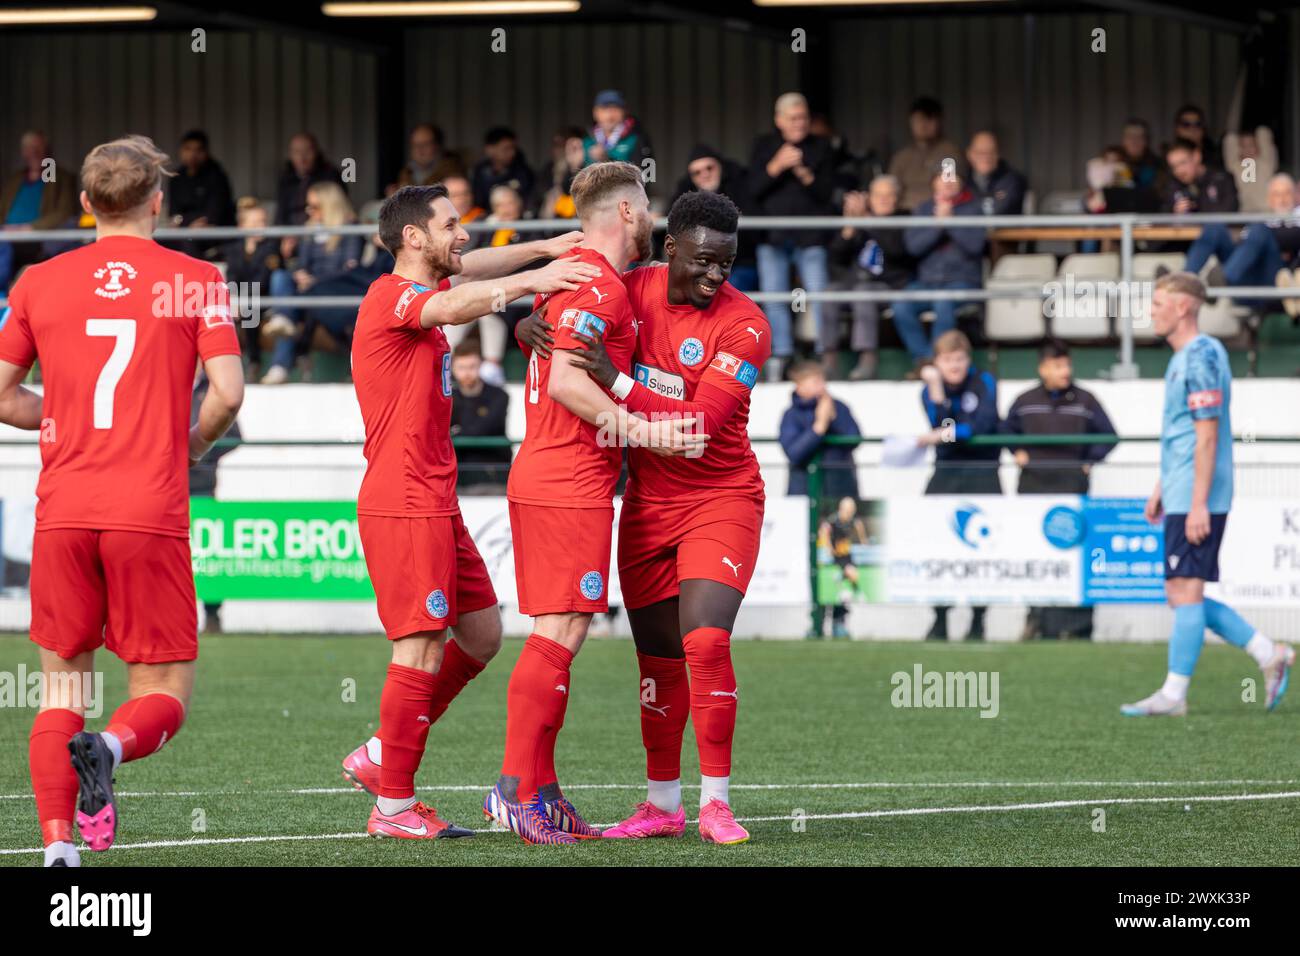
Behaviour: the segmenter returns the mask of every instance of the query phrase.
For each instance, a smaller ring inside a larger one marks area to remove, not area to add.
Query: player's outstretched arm
[[[43,400],[42,396],[21,385],[30,369],[0,359],[0,422],[25,430],[37,430],[41,428]]]
[[[234,422],[242,403],[244,395],[244,380],[242,363],[239,355],[218,355],[204,361],[204,372],[210,384],[200,406],[197,423],[191,428],[189,443],[189,459],[191,465],[197,463],[226,432]]]
[[[557,259],[543,267],[496,279],[468,282],[428,297],[421,311],[420,322],[425,330],[442,325],[465,324],[493,311],[500,311],[517,298],[532,293],[549,293],[575,290],[585,283],[601,275],[600,267],[574,259]]]
[[[695,422],[682,418],[653,422],[628,414],[617,406],[585,371],[575,364],[575,351],[560,350],[553,354],[548,384],[548,395],[578,417],[608,433],[612,430],[619,442],[638,447],[645,447],[664,455],[701,455],[710,436],[695,431]]]
[[[585,239],[582,231],[572,231],[559,236],[542,240],[517,243],[500,247],[477,249],[462,255],[462,272],[452,279],[453,287],[466,282],[498,278],[510,274],[525,265],[538,259],[557,259],[566,255]]]

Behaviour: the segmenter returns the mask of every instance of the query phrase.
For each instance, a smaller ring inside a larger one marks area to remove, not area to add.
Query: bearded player
[[[190,560],[188,470],[232,424],[243,399],[243,373],[237,337],[229,316],[225,285],[216,267],[160,246],[151,239],[164,201],[161,184],[167,157],[146,137],[130,136],[98,146],[89,153],[82,168],[81,206],[96,222],[96,241],[28,269],[12,289],[8,307],[0,316],[0,422],[41,432],[41,462],[31,574],[31,638],[40,648],[45,693],[30,735],[30,770],[48,867],[81,864],[72,836],[73,819],[90,850],[103,851],[113,844],[118,823],[112,776],[121,763],[153,755],[180,730],[188,708],[197,654],[197,607]],[[101,644],[126,663],[128,698],[101,733],[85,733],[86,682]],[[191,428],[191,394],[199,361],[211,384]],[[32,364],[40,360],[44,396],[20,386]]]
[[[415,797],[414,781],[430,727],[500,648],[501,626],[496,597],[485,566],[461,518],[456,491],[456,461],[449,430],[452,391],[449,347],[441,326],[467,323],[528,293],[571,291],[602,275],[599,267],[574,259],[558,259],[542,268],[504,275],[535,259],[566,254],[582,234],[460,254],[469,239],[443,186],[405,186],[385,201],[379,216],[379,238],[395,258],[394,270],[372,283],[360,307],[352,345],[353,379],[365,426],[366,470],[357,502],[359,530],[381,621],[393,650],[382,694],[379,732],[344,760],[344,775],[377,798],[366,830],[373,836],[419,839],[469,835],[470,831],[446,823]]]
[[[652,424],[620,414],[612,399],[574,360],[578,334],[598,334],[613,362],[629,366],[636,340],[636,325],[620,275],[631,262],[650,258],[653,221],[639,168],[625,162],[603,162],[586,167],[573,179],[572,194],[585,238],[574,256],[601,269],[602,277],[573,291],[538,297],[536,305],[558,320],[556,350],[547,357],[531,353],[525,391],[526,437],[512,466],[507,490],[520,610],[535,622],[513,671],[508,689],[506,746],[500,779],[484,800],[484,813],[530,843],[565,844],[600,835],[564,796],[557,781],[554,750],[572,689],[570,665],[586,637],[592,615],[608,610],[607,584],[611,545],[614,491],[622,468],[621,445],[610,426],[622,421],[632,430],[626,441],[665,451],[686,441],[699,448],[704,436],[677,436],[685,422]]]
[[[660,457],[645,449],[632,449],[619,531],[619,573],[637,651],[641,680],[642,734],[647,753],[648,797],[629,818],[602,835],[609,837],[681,836],[686,829],[680,782],[680,750],[688,711],[694,714],[701,773],[699,832],[704,841],[725,844],[743,843],[750,835],[736,822],[730,806],[729,782],[738,690],[730,655],[730,635],[757,559],[765,489],[747,431],[751,388],[770,353],[768,321],[759,307],[727,282],[736,255],[738,210],[724,195],[702,191],[683,194],[670,209],[665,247],[668,265],[643,267],[623,276],[639,326],[632,377],[619,370],[599,342],[585,335],[576,336],[591,349],[571,359],[640,415],[694,415],[711,438],[702,457]],[[545,322],[532,317],[520,335],[535,348],[546,345]]]

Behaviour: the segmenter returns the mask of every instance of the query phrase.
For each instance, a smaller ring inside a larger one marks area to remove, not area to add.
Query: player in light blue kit
[[[1149,697],[1121,708],[1126,716],[1184,716],[1187,711],[1187,691],[1208,627],[1224,640],[1245,650],[1262,668],[1265,680],[1264,706],[1271,711],[1285,694],[1296,651],[1286,643],[1270,641],[1227,605],[1204,596],[1204,583],[1219,580],[1218,555],[1231,503],[1233,488],[1232,434],[1230,417],[1231,375],[1226,350],[1218,340],[1198,331],[1198,312],[1206,298],[1205,286],[1192,272],[1166,274],[1156,281],[1151,313],[1155,331],[1175,350],[1166,372],[1161,445],[1161,477],[1146,504],[1146,518],[1154,524],[1164,518],[1166,596],[1175,616],[1168,652],[1168,674],[1162,687]]]

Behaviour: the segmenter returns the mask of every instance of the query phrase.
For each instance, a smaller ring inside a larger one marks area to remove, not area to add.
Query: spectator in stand
[[[996,135],[990,131],[985,130],[976,133],[971,139],[966,155],[970,170],[970,190],[984,215],[1020,215],[1023,211],[1028,182],[1023,175],[1009,166],[1001,156]]]
[[[310,295],[317,284],[348,272],[359,266],[365,244],[363,236],[321,232],[304,239],[298,246],[298,255],[292,272],[285,268],[273,271],[270,285],[272,297]],[[279,338],[274,348],[271,364],[260,383],[272,385],[286,383],[295,360],[307,356],[320,318],[311,310],[301,310],[296,307],[279,307],[274,310],[267,324],[267,335]],[[349,225],[357,221],[356,213],[341,185],[330,181],[314,183],[307,191],[307,224],[329,227]]]
[[[476,204],[474,200],[471,184],[465,176],[453,175],[442,180],[442,184],[447,188],[449,200],[460,215],[460,224],[467,225],[485,220],[488,215],[487,209]],[[488,234],[484,232],[470,232],[470,240],[462,250],[466,252],[486,244]]]
[[[1235,178],[1241,212],[1272,212],[1269,196],[1272,178],[1278,173],[1278,150],[1271,130],[1265,126],[1260,126],[1255,129],[1225,134],[1222,147],[1225,164],[1225,171]],[[1250,177],[1246,178],[1246,168],[1243,164],[1248,160],[1252,162]]]
[[[6,232],[45,230],[74,225],[78,214],[78,182],[75,172],[61,168],[52,159],[48,138],[42,132],[30,130],[22,134],[19,145],[22,166],[7,176],[0,185],[0,212]],[[0,242],[0,292],[7,290],[9,282],[19,269],[42,258],[42,249],[39,243],[16,243]]]
[[[718,192],[730,198],[743,214],[753,214],[754,204],[748,186],[747,169],[739,163],[724,157],[720,150],[704,144],[696,146],[688,156],[686,174],[678,183],[672,199],[674,203],[683,194],[693,191]],[[741,229],[739,233],[736,257],[728,281],[738,290],[748,292],[758,288],[755,230]]]
[[[559,129],[552,138],[551,161],[538,178],[551,183],[543,199],[539,214],[541,218],[571,219],[577,217],[571,194],[571,186],[574,176],[583,168],[585,161],[584,141],[586,133],[577,126]]]
[[[607,160],[625,161],[644,169],[643,161],[653,156],[650,139],[638,119],[629,114],[624,98],[618,90],[608,89],[598,93],[593,104],[593,126],[584,140],[584,166]]]
[[[1087,190],[1084,201],[1085,210],[1095,214],[1106,213],[1108,206],[1105,190],[1119,188],[1136,188],[1132,178],[1132,172],[1126,160],[1124,149],[1117,145],[1104,147],[1099,156],[1088,160],[1086,167]]]
[[[1204,112],[1199,106],[1188,104],[1178,110],[1175,117],[1175,141],[1182,139],[1193,143],[1200,151],[1202,160],[1208,168],[1223,170],[1223,158],[1219,146],[1209,134],[1207,118]]]
[[[1229,227],[1218,223],[1207,223],[1188,251],[1184,269],[1199,274],[1213,255],[1219,262],[1205,277],[1206,285],[1212,287],[1237,286],[1270,286],[1291,287],[1297,283],[1291,270],[1300,260],[1300,210],[1297,206],[1297,185],[1290,175],[1282,172],[1272,177],[1267,184],[1268,210],[1280,218],[1270,222],[1246,224],[1235,242]],[[1276,300],[1243,300],[1242,304],[1265,310],[1272,309]],[[1284,309],[1293,316],[1296,300],[1289,299],[1282,302]]]
[[[444,181],[451,176],[466,176],[466,166],[460,155],[446,150],[444,135],[441,128],[431,123],[420,123],[412,129],[408,143],[408,160],[399,172],[395,182],[386,188],[386,194],[390,195],[403,185],[432,185]]]
[[[1220,168],[1208,168],[1204,162],[1200,147],[1190,140],[1178,139],[1169,147],[1166,157],[1170,172],[1170,180],[1166,185],[1163,200],[1163,210],[1177,214],[1208,213],[1223,213],[1237,211],[1238,205],[1234,177]]]
[[[279,225],[303,225],[308,221],[307,200],[308,189],[313,185],[322,182],[335,182],[342,188],[342,180],[338,170],[324,157],[314,133],[300,132],[290,138],[288,156],[277,185],[275,223]],[[281,251],[286,257],[292,254],[292,249]]]
[[[470,178],[473,190],[474,203],[478,206],[490,206],[492,189],[501,185],[510,186],[521,198],[526,208],[532,202],[535,176],[523,153],[519,148],[514,131],[507,127],[500,126],[489,129],[485,136],[484,157],[474,167]]]
[[[844,135],[837,131],[826,114],[814,111],[810,118],[809,130],[811,134],[823,138],[829,143],[832,157],[832,180],[834,185],[832,201],[835,206],[842,203],[844,192],[859,189],[863,181],[859,171],[863,161],[852,152]]]
[[[168,206],[172,226],[184,228],[202,228],[210,226],[229,226],[235,224],[235,206],[228,177],[221,165],[210,156],[208,135],[203,131],[196,129],[188,132],[181,139],[179,150],[180,167],[177,175],[170,180]],[[193,256],[204,256],[220,248],[220,241],[181,243],[182,250]]]
[[[492,188],[489,200],[491,213],[485,221],[489,223],[497,223],[520,222],[524,217],[524,199],[516,189],[505,183]],[[515,243],[521,241],[522,235],[514,228],[497,228],[492,233],[488,244],[492,247],[496,247]]]
[[[811,216],[831,214],[830,199],[833,186],[830,142],[809,133],[809,107],[803,94],[791,92],[778,97],[775,104],[773,132],[759,136],[753,147],[749,177],[756,213],[769,216]],[[791,264],[797,268],[802,289],[814,293],[824,291],[828,283],[827,238],[824,230],[770,229],[756,248],[759,284],[763,292],[789,292]],[[793,354],[793,317],[789,303],[765,303],[764,308],[772,328],[772,354],[767,370],[768,380],[779,380],[783,362]],[[820,303],[813,302],[812,311],[820,333],[825,311]]]
[[[915,209],[930,198],[932,177],[941,170],[943,161],[950,158],[956,164],[959,148],[942,136],[942,105],[936,100],[926,95],[913,102],[909,115],[909,124],[912,143],[898,151],[891,160],[887,171],[902,183],[902,202],[905,208]]]
[[[925,489],[927,495],[1002,494],[998,471],[1001,447],[969,444],[975,436],[997,434],[1000,428],[997,406],[997,382],[992,374],[973,367],[971,341],[961,332],[953,328],[935,339],[933,363],[923,366],[920,376],[923,383],[921,401],[931,429],[918,438],[918,445],[935,447],[935,469]],[[936,606],[934,622],[926,639],[948,640],[947,606]],[[966,640],[983,640],[985,607],[975,606]]]
[[[487,382],[480,376],[481,358],[478,346],[472,339],[460,343],[452,350],[451,371],[454,387],[452,402],[450,433],[453,438],[486,437],[505,437],[509,402],[508,393],[503,389]],[[504,494],[511,460],[511,446],[504,444],[500,447],[457,448],[458,492],[483,495]]]
[[[1115,435],[1115,430],[1100,403],[1091,393],[1074,383],[1069,346],[1059,339],[1049,338],[1040,345],[1038,366],[1039,384],[1019,395],[1013,403],[1004,423],[1004,431],[1018,435]],[[1071,445],[1028,445],[1012,448],[1020,471],[1017,494],[1085,495],[1089,493],[1091,467],[1105,458],[1114,446],[1108,443]],[[1092,636],[1092,608],[1029,607],[1022,639]]]
[[[229,240],[225,243],[222,256],[226,264],[226,279],[232,286],[232,297],[247,290],[255,296],[271,288],[271,278],[275,271],[281,268],[280,245],[278,238],[249,236],[240,239]],[[262,361],[261,346],[262,324],[258,315],[258,321],[252,325],[239,324],[239,330],[250,379],[260,378]],[[243,197],[238,201],[237,224],[241,229],[260,229],[269,226],[268,212],[254,197]],[[248,303],[240,303],[241,308]]]
[[[961,227],[956,221],[966,218],[978,219],[981,215],[980,207],[960,177],[941,172],[932,179],[933,196],[915,209],[914,214],[953,220],[953,226],[912,227],[903,231],[905,250],[918,261],[917,278],[906,286],[906,290],[947,290],[980,288],[984,271],[982,260],[986,237],[983,227]],[[918,367],[931,361],[931,340],[937,340],[956,327],[956,311],[963,304],[947,298],[927,301],[896,301],[893,306],[893,320],[900,337]],[[927,336],[920,314],[929,308],[935,316],[931,333]]]
[[[829,605],[832,621],[832,638],[845,640],[850,636],[847,626],[848,601],[858,591],[860,579],[859,569],[853,558],[854,545],[868,545],[869,537],[865,521],[858,514],[858,503],[855,498],[846,496],[840,500],[834,513],[825,517],[819,524],[817,538],[820,564],[823,549],[828,553],[832,563],[841,569],[842,578],[839,596]],[[814,623],[816,637],[824,636],[824,619]]]
[[[915,277],[916,262],[906,249],[902,229],[860,228],[845,226],[832,241],[829,252],[832,269],[839,271],[841,277],[831,283],[832,288],[866,291],[898,290],[907,286]],[[850,345],[857,358],[848,376],[852,380],[874,379],[878,364],[879,322],[883,304],[879,301],[856,301],[851,305],[852,323]],[[901,186],[896,178],[886,174],[874,178],[867,193],[850,192],[845,195],[843,209],[844,217],[887,217],[907,214],[900,204]],[[835,338],[823,342],[823,352],[830,353],[838,347],[838,333]],[[827,327],[834,328],[837,324],[831,321]]]
[[[1156,193],[1159,189],[1161,179],[1165,171],[1165,165],[1158,155],[1152,150],[1150,143],[1150,126],[1145,120],[1138,118],[1130,118],[1123,126],[1121,139],[1122,159],[1129,172],[1129,180],[1134,187]]]
[[[818,362],[802,361],[791,366],[790,377],[794,385],[790,407],[784,412],[779,429],[779,440],[790,464],[787,495],[808,495],[808,466],[816,452],[821,451],[822,494],[823,498],[858,497],[858,485],[854,455],[855,445],[824,445],[827,435],[861,437],[860,429],[847,405],[829,394],[824,370]]]

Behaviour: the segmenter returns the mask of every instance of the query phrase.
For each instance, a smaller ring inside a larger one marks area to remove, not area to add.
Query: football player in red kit
[[[443,186],[404,186],[385,201],[379,216],[379,238],[395,258],[395,270],[372,283],[360,307],[352,344],[353,379],[365,427],[366,471],[358,498],[358,526],[380,618],[392,645],[392,660],[382,692],[378,733],[344,760],[344,775],[377,798],[366,830],[373,835],[417,840],[470,834],[445,822],[415,797],[414,780],[430,729],[453,699],[499,649],[501,629],[496,597],[484,564],[461,518],[456,491],[456,461],[449,430],[452,391],[449,346],[440,326],[467,323],[526,294],[571,291],[601,276],[601,268],[577,259],[558,259],[539,269],[507,274],[536,258],[564,256],[582,238],[581,234],[460,254],[469,239]],[[444,640],[450,627],[456,640]]]
[[[629,365],[636,339],[636,324],[619,274],[632,262],[650,258],[653,221],[639,168],[628,163],[606,162],[588,166],[575,177],[571,190],[585,238],[574,255],[601,268],[602,277],[575,290],[539,297],[536,306],[557,319],[555,352],[546,357],[531,353],[525,387],[526,436],[509,474],[508,494],[520,611],[534,618],[533,628],[512,673],[507,700],[507,737],[501,777],[484,800],[484,813],[530,843],[562,844],[601,834],[585,822],[559,788],[554,759],[555,744],[572,690],[570,665],[584,640],[593,614],[606,611],[614,492],[623,464],[617,424],[621,420],[632,430],[627,443],[652,447],[662,453],[699,446],[702,436],[678,436],[682,423],[654,423],[620,414],[614,402],[572,359],[579,333],[597,333],[614,363]]]
[[[96,241],[29,268],[12,288],[8,307],[0,315],[0,422],[40,432],[41,468],[31,574],[31,639],[41,647],[44,696],[30,736],[30,767],[48,866],[77,866],[81,862],[71,834],[73,819],[90,850],[107,850],[114,840],[118,823],[112,776],[119,764],[154,754],[179,731],[188,707],[198,649],[196,596],[190,561],[188,469],[227,431],[243,400],[243,369],[223,278],[214,266],[160,246],[151,239],[163,204],[162,177],[167,157],[146,137],[130,136],[98,146],[89,153],[81,171],[81,206],[96,220]],[[127,663],[128,701],[114,712],[102,734],[84,732],[88,685],[95,652],[101,645]],[[210,383],[195,425],[190,424],[191,394],[199,361]],[[43,396],[20,385],[36,360],[42,370]]]
[[[595,338],[578,336],[591,349],[573,358],[637,414],[695,414],[711,437],[703,456],[661,457],[633,448],[619,531],[619,572],[640,663],[643,740],[647,751],[648,798],[629,819],[603,834],[607,837],[680,836],[686,827],[680,787],[680,749],[687,713],[693,712],[701,766],[700,835],[707,842],[733,844],[749,839],[730,809],[729,781],[738,692],[729,650],[730,634],[757,558],[763,513],[764,487],[747,432],[750,392],[770,351],[769,325],[761,308],[726,282],[736,253],[738,210],[724,195],[702,191],[683,194],[670,209],[665,247],[668,265],[643,267],[623,276],[639,327],[631,377],[620,370]],[[520,337],[536,349],[546,349],[548,322],[532,317],[520,330]]]

